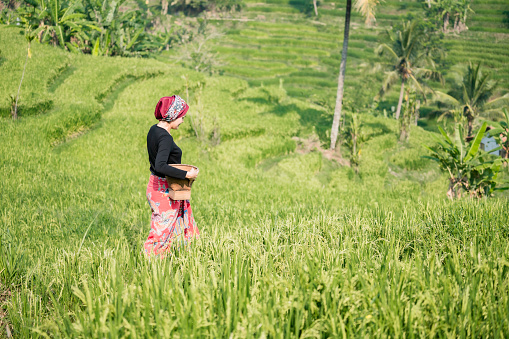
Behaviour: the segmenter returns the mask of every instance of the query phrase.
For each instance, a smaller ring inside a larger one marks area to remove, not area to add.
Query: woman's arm
[[[155,161],[154,168],[156,172],[163,174],[167,176],[179,179],[186,179],[187,172],[168,165],[167,162],[173,146],[173,139],[169,134],[168,137],[160,137],[158,145],[158,150]]]

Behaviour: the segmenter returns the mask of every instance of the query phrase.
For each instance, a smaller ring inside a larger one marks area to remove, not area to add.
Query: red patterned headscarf
[[[188,104],[178,95],[174,95],[170,97],[164,97],[160,99],[156,106],[155,112],[155,116],[159,121],[163,120],[169,122],[173,121],[181,117],[185,116],[189,108]]]

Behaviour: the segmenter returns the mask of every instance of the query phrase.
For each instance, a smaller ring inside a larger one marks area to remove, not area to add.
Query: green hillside
[[[319,1],[319,16],[315,17],[312,8],[312,2],[305,0],[248,0],[244,11],[228,18],[209,19],[220,27],[226,27],[224,36],[213,41],[213,50],[217,53],[218,69],[225,74],[246,80],[253,86],[277,84],[282,80],[289,95],[314,102],[327,103],[329,112],[334,109],[343,36],[345,8],[336,0]],[[438,67],[446,79],[451,77],[451,65],[456,68],[480,61],[500,84],[500,93],[506,93],[509,89],[509,29],[504,23],[505,11],[509,11],[509,3],[497,0],[474,1],[472,5],[473,13],[467,22],[468,30],[460,34],[450,33],[445,35],[444,43],[447,53],[446,62]],[[377,8],[376,25],[371,28],[366,27],[363,19],[356,11],[352,11],[352,18],[345,89],[345,99],[359,108],[370,110],[373,99],[382,85],[383,73],[370,71],[380,59],[375,53],[375,48],[381,41],[383,32],[410,15],[423,18],[425,12],[421,1],[385,1]],[[433,122],[426,121],[429,112],[437,109],[430,101],[431,107],[422,106],[421,127],[434,126]],[[381,103],[382,107],[396,106],[399,92],[397,87]],[[442,89],[441,85],[431,83],[435,89]],[[323,136],[321,141],[326,142],[327,138]],[[446,82],[445,89],[451,85]]]
[[[343,11],[331,2],[322,2],[318,23],[302,14],[301,1],[250,2],[241,14],[245,21],[215,20],[227,28],[227,34],[213,44],[223,61],[224,76],[210,76],[171,64],[172,52],[145,59],[80,55],[35,42],[21,89],[19,120],[10,119],[9,95],[16,95],[26,55],[26,41],[20,28],[0,26],[0,336],[85,338],[150,337],[229,337],[236,338],[269,337],[506,337],[509,333],[509,239],[507,195],[499,194],[489,199],[446,200],[447,178],[425,155],[422,145],[434,143],[433,133],[412,124],[409,142],[400,142],[398,121],[375,114],[360,114],[364,136],[358,174],[349,166],[345,149],[331,156],[320,147],[330,128],[331,111],[315,102],[335,95]],[[164,260],[147,260],[141,252],[150,227],[150,211],[145,195],[149,172],[146,150],[146,132],[156,122],[152,112],[160,96],[179,94],[190,103],[189,118],[173,136],[183,151],[183,161],[200,167],[191,202],[201,236],[191,247]],[[388,2],[378,16],[378,27],[365,29],[359,16],[354,17],[346,92],[357,105],[369,104],[381,79],[365,74],[362,63],[375,60],[374,50],[382,26],[409,11],[419,11],[419,4]],[[457,58],[478,50],[484,36],[504,38],[507,30],[494,22],[473,21],[468,32],[447,39]],[[488,46],[499,61],[490,65],[508,89],[505,42],[490,40]],[[474,6],[474,10],[488,10],[495,2]],[[486,12],[482,17],[499,18]]]

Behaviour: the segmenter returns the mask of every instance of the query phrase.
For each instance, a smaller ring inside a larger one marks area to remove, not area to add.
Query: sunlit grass
[[[434,141],[430,133],[412,125],[409,144],[399,144],[397,121],[363,114],[362,120],[367,140],[361,147],[360,175],[324,157],[318,150],[301,154],[293,137],[317,134],[326,141],[332,112],[311,103],[283,96],[278,103],[271,101],[269,84],[279,86],[279,79],[249,88],[244,80],[222,77],[209,77],[152,60],[73,56],[47,46],[35,45],[35,65],[24,89],[26,103],[32,105],[47,97],[56,103],[46,115],[21,116],[19,122],[0,117],[0,236],[0,279],[2,291],[11,295],[0,307],[6,312],[1,331],[8,326],[15,337],[190,337],[487,337],[508,335],[509,281],[509,238],[507,196],[486,200],[446,201],[447,180],[433,165],[422,159],[422,144]],[[189,89],[190,117],[201,115],[206,134],[217,124],[223,141],[217,145],[197,140],[188,122],[173,136],[184,152],[182,161],[199,166],[201,175],[193,187],[192,207],[202,236],[190,247],[163,260],[146,260],[141,247],[148,234],[150,211],[144,195],[148,176],[145,133],[153,123],[153,106],[161,96],[177,93],[186,98]],[[1,28],[0,48],[7,59],[0,67],[1,73],[10,75],[0,86],[5,93],[15,88],[16,79],[10,80],[20,69],[15,60],[21,54],[23,37]],[[304,70],[287,80],[322,92],[317,86],[335,87],[324,70]],[[364,81],[359,78],[346,82],[357,90]],[[69,62],[74,68],[70,75],[61,70]],[[300,59],[300,49],[286,48]],[[268,29],[280,26],[270,23],[258,25]],[[189,78],[187,89],[181,76]]]

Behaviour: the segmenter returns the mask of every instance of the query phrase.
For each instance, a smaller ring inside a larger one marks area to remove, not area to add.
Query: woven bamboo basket
[[[191,197],[191,188],[193,183],[196,179],[179,179],[166,176],[168,184],[169,190],[169,195],[172,200],[189,200]],[[196,166],[184,164],[170,164],[168,165],[185,171],[189,171],[193,168],[198,169]]]

